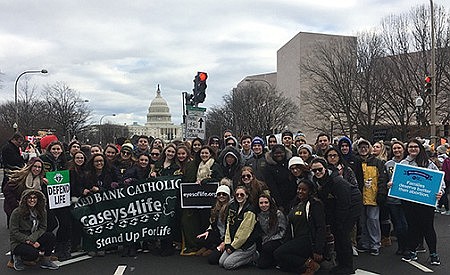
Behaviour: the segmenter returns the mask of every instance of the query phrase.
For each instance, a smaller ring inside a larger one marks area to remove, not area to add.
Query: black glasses
[[[322,168],[318,168],[312,169],[311,170],[314,174],[318,172],[322,172],[323,170],[323,166]]]
[[[159,153],[152,153],[149,155],[154,156],[159,156],[161,154]]]
[[[245,197],[246,194],[244,193],[236,193],[236,195],[235,193],[236,197]]]
[[[250,174],[245,174],[247,175],[242,175],[241,178],[243,179],[249,178],[247,179],[249,179],[253,176]]]
[[[408,148],[413,149],[419,148],[419,146],[417,145],[409,145]]]
[[[338,154],[328,154],[327,157],[334,158],[338,157]]]
[[[131,153],[127,151],[122,151],[121,153],[124,155],[130,155]]]
[[[217,192],[217,196],[227,196],[229,195],[223,192],[219,192],[218,194]]]

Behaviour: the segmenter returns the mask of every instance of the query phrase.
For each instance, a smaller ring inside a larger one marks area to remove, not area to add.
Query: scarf
[[[41,182],[39,177],[33,177],[32,173],[29,173],[26,178],[25,181],[25,185],[27,189],[41,190]]]
[[[38,230],[39,224],[39,220],[38,220],[36,212],[32,210],[30,210],[30,220],[32,223],[31,233],[33,233]]]
[[[208,178],[211,178],[211,174],[212,174],[211,168],[214,163],[214,159],[212,158],[205,163],[202,161],[200,162],[197,173],[197,181],[201,181]]]

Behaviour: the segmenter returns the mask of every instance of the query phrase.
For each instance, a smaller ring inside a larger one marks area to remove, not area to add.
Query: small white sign
[[[200,139],[205,139],[206,133],[206,116],[202,115],[203,116],[197,115],[187,115],[186,120],[186,138],[189,139],[193,139],[197,137],[202,138]]]

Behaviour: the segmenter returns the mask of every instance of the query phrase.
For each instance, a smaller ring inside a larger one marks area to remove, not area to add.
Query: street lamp
[[[256,79],[251,78],[247,78],[243,81],[247,82],[251,82],[260,81],[265,82],[272,90],[273,88],[272,84],[268,81],[264,79],[260,79],[256,78]]]
[[[431,68],[432,86],[432,90],[430,98],[431,116],[431,136],[430,136],[432,144],[436,144],[437,139],[436,138],[436,77],[435,62],[436,58],[435,43],[435,26],[434,9],[432,0],[430,0],[431,20]]]
[[[102,132],[101,130],[102,126],[101,128],[103,118],[107,116],[113,116],[113,117],[117,115],[114,113],[110,115],[108,114],[109,115],[104,115],[100,118],[99,123],[99,134],[100,132],[99,136],[100,138],[99,142],[101,146],[102,143]]]
[[[39,73],[46,74],[49,72],[45,69],[41,69],[43,70],[30,70],[22,72],[16,79],[14,88],[15,94],[15,122],[13,126],[13,129],[14,127],[15,131],[18,131],[18,119],[19,115],[18,104],[18,82],[21,77],[26,74],[32,74]]]
[[[331,129],[330,130],[330,142],[333,143],[333,137],[334,127],[335,117],[331,114],[329,118],[330,120],[330,125]]]

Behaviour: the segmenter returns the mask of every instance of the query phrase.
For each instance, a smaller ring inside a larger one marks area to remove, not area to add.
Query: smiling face
[[[311,170],[313,173],[315,177],[319,179],[324,177],[325,175],[326,170],[322,164],[323,163],[317,162],[316,162],[311,165]]]
[[[92,148],[91,146],[91,153],[92,155],[97,154],[101,154],[102,152],[101,148],[97,146],[93,146]]]
[[[77,153],[73,156],[74,162],[77,166],[80,166],[84,164],[85,160],[85,158],[83,154],[79,152]]]
[[[277,162],[278,162],[282,161],[285,157],[286,154],[284,150],[280,148],[277,148],[273,153],[273,159]]]
[[[211,157],[211,153],[210,152],[207,148],[202,148],[204,149],[201,149],[200,153],[200,157],[203,162],[207,162]]]
[[[198,152],[199,152],[202,146],[202,143],[201,145],[200,141],[197,140],[193,142],[192,146],[192,150],[197,153]]]
[[[229,200],[229,198],[228,194],[227,194],[223,192],[219,192],[218,194],[217,192],[217,200],[222,203],[223,203]]]
[[[308,198],[310,193],[309,186],[306,184],[302,182],[298,185],[297,190],[297,197],[302,201],[306,201]]]
[[[36,206],[38,199],[38,197],[34,194],[32,194],[27,197],[27,203],[28,207],[33,208]]]
[[[299,150],[298,153],[299,157],[301,157],[303,161],[307,161],[310,156],[311,156],[308,150],[304,148],[303,148]]]
[[[404,153],[404,147],[401,145],[397,143],[396,143],[392,145],[392,150],[393,154],[396,159],[403,159]]]
[[[37,176],[41,174],[42,170],[43,167],[41,162],[40,161],[36,161],[32,166],[31,168],[31,172],[33,176]]]
[[[317,142],[320,149],[325,150],[329,147],[330,143],[330,142],[327,136],[321,136],[318,138],[318,142]]]
[[[144,151],[148,149],[148,139],[144,138],[139,138],[138,143],[138,148],[142,151]]]
[[[101,171],[104,167],[105,163],[104,164],[104,160],[102,156],[95,156],[93,160],[93,162],[94,166],[97,171]]]
[[[252,139],[248,138],[241,141],[242,148],[246,151],[250,150],[251,148],[251,140]]]
[[[253,152],[257,155],[260,155],[263,151],[263,146],[260,144],[254,144],[252,147]]]
[[[138,160],[138,163],[140,167],[144,168],[148,166],[149,161],[149,157],[146,155],[141,155]]]
[[[150,153],[150,156],[152,161],[156,161],[159,160],[160,156],[160,153],[159,149],[155,148],[153,148]]]
[[[376,156],[380,155],[382,149],[382,145],[378,142],[377,142],[373,144],[372,149],[372,154]]]
[[[293,138],[291,136],[287,135],[283,137],[282,140],[284,146],[289,147],[293,144]]]
[[[56,158],[58,158],[62,153],[62,147],[58,144],[53,145],[50,149],[50,153]]]
[[[245,203],[248,197],[248,196],[245,191],[245,190],[241,188],[237,188],[239,189],[236,189],[235,195],[235,199],[238,203],[242,204]]]
[[[419,153],[420,152],[420,148],[418,144],[414,142],[409,142],[407,146],[408,153],[410,157],[415,158]]]
[[[267,212],[270,208],[270,202],[268,198],[264,197],[260,197],[259,200],[258,204],[261,211],[263,212]]]
[[[188,152],[183,148],[178,148],[177,151],[177,158],[179,162],[183,163],[188,157]]]
[[[114,160],[115,157],[117,153],[117,151],[113,149],[115,148],[109,147],[108,146],[105,150],[105,155],[108,160]]]
[[[165,152],[166,160],[173,160],[175,156],[176,152],[174,147],[170,146],[166,148]]]
[[[246,170],[242,171],[241,175],[241,179],[244,184],[247,185],[253,180],[253,176],[252,173]]]
[[[73,143],[69,150],[69,151],[72,156],[75,156],[73,155],[81,150],[81,149],[80,145],[77,143]]]

